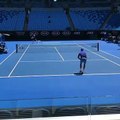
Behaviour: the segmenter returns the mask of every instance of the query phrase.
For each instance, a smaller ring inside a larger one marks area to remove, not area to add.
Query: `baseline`
[[[71,73],[72,74],[58,74],[44,75],[29,75],[15,76],[0,76],[0,78],[30,78],[28,77],[32,78],[43,77],[55,77],[59,76],[57,77],[71,76],[77,76],[75,75]],[[103,76],[114,75],[120,75],[119,71],[117,74],[117,72],[115,73],[89,73],[81,75],[83,76],[102,76],[105,75]]]

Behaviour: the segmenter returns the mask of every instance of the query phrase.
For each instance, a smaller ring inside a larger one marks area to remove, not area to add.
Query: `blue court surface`
[[[69,105],[90,104],[88,103],[95,104],[113,104],[120,103],[120,87],[120,50],[118,45],[111,43],[107,43],[103,41],[91,41],[74,41],[70,42],[61,41],[41,42],[37,43],[27,42],[17,42],[21,44],[18,53],[15,52],[16,42],[7,42],[7,46],[10,54],[4,55],[0,55],[0,107],[3,108],[27,107],[46,106],[60,106]],[[77,59],[77,55],[79,52],[81,47],[84,48],[87,53],[88,58],[84,75],[75,75],[74,73],[79,72],[79,60]],[[92,48],[88,45],[96,43],[99,42],[100,50],[96,51],[93,44]]]

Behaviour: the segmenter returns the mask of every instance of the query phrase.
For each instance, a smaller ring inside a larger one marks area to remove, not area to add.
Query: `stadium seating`
[[[23,30],[25,15],[25,13],[23,9],[0,9],[0,30],[7,31],[8,31]]]
[[[118,105],[94,105],[96,106],[92,105],[94,106],[67,106],[59,107],[61,106],[50,107],[36,108],[26,109],[28,108],[18,109],[14,109],[4,110],[0,110],[0,120],[4,119],[8,119],[8,118],[12,119],[23,118],[28,118],[45,117],[51,117],[68,116],[80,116],[92,114],[91,115],[109,114],[120,114],[120,106]]]
[[[38,8],[33,8],[31,12],[28,16],[28,24],[27,28],[28,32],[30,30],[70,30],[70,24],[67,18],[67,16],[65,12],[62,8],[55,8],[49,9],[51,8],[44,9],[46,8],[42,8],[36,9]],[[77,30],[98,30],[104,22],[107,17],[110,13],[110,10],[108,9],[87,9],[71,8],[69,14],[70,12],[71,19],[74,25]],[[24,30],[25,14],[25,13],[24,9],[20,8],[21,9],[16,8],[12,8],[2,9],[1,7],[0,12],[0,30],[3,31],[19,31]],[[103,29],[109,29],[107,30],[114,29],[120,29],[120,25],[119,21],[120,17],[120,13],[117,13],[113,15]]]
[[[86,9],[71,9],[70,14],[72,19],[75,26],[78,30],[98,30],[106,18],[110,12],[110,10],[105,10],[99,9],[101,10],[96,10],[92,9],[94,10]]]
[[[66,30],[69,26],[69,24],[66,16],[64,11],[62,10],[64,9],[59,9],[59,8],[57,9],[33,9],[31,12],[29,17],[28,30]]]
[[[113,15],[109,20],[107,24],[105,25],[104,29],[109,30],[120,30],[120,21],[119,23],[120,19],[120,12],[118,13],[113,14]]]

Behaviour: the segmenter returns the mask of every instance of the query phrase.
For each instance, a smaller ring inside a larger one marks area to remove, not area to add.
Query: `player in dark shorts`
[[[81,50],[79,54],[78,53],[78,58],[80,61],[80,74],[83,74],[86,66],[87,56],[85,51],[83,51],[85,50],[81,48]]]

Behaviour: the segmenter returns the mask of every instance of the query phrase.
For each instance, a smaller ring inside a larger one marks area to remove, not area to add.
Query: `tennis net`
[[[50,53],[58,51],[63,52],[77,52],[81,49],[79,48],[82,48],[89,51],[99,51],[99,43],[88,43],[90,44],[86,43],[88,44],[84,43],[86,44],[49,44],[51,45],[45,44],[16,44],[16,53],[21,53],[25,52],[28,53]]]

